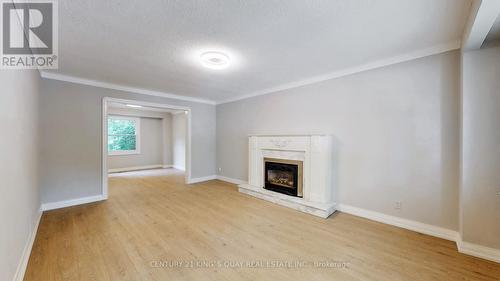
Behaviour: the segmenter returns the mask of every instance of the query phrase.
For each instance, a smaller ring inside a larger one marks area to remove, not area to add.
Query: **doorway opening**
[[[113,173],[153,169],[176,169],[184,172],[184,180],[187,185],[191,180],[191,108],[159,103],[154,103],[137,100],[131,100],[106,97],[103,101],[102,108],[102,194],[104,198],[108,199],[108,174]]]

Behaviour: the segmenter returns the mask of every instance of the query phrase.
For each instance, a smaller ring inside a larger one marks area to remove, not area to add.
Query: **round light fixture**
[[[230,60],[229,56],[221,52],[209,51],[210,52],[205,52],[200,55],[201,64],[206,67],[208,68],[215,69],[223,69],[229,66]]]

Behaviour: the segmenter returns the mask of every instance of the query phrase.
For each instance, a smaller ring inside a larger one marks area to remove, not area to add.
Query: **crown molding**
[[[460,39],[446,43],[404,54],[380,60],[374,61],[369,63],[348,68],[322,75],[313,77],[307,79],[289,83],[248,94],[224,100],[217,102],[217,105],[221,104],[228,103],[250,98],[274,93],[290,89],[308,85],[358,73],[396,64],[421,58],[446,52],[454,50],[460,49],[461,43]]]
[[[179,111],[181,112],[171,112],[172,115],[177,115],[182,113],[186,113],[183,111]]]
[[[471,7],[471,11],[465,27],[461,46],[464,51],[468,51],[480,49],[485,41],[488,34],[500,13],[500,1],[496,0],[473,0]]]
[[[304,86],[325,81],[350,75],[387,66],[417,59],[459,49],[461,46],[461,41],[457,40],[446,43],[404,54],[380,60],[375,61],[365,64],[348,68],[322,75],[281,85],[274,87],[216,102],[216,101],[185,96],[133,87],[123,85],[88,79],[45,71],[41,71],[42,78],[55,80],[116,90],[146,95],[155,96],[186,101],[216,105],[228,103],[250,98],[274,93],[290,89]]]
[[[97,87],[102,88],[115,90],[122,91],[139,94],[161,97],[180,100],[192,102],[209,104],[214,105],[217,103],[211,100],[210,100],[191,97],[150,90],[111,83],[101,81],[82,78],[74,76],[67,75],[44,71],[42,71],[41,74],[42,78],[73,83]]]

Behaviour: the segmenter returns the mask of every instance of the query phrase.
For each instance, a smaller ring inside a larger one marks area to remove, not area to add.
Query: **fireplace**
[[[335,194],[332,174],[335,170],[333,166],[333,137],[328,135],[288,135],[284,136],[272,135],[249,136],[248,183],[243,183],[238,186],[240,192],[281,205],[320,217],[326,218],[335,211]],[[279,171],[288,172],[279,177]]]
[[[270,190],[292,196],[303,197],[303,192],[302,188],[303,182],[303,162],[295,160],[288,160],[272,158],[264,158],[264,189]]]

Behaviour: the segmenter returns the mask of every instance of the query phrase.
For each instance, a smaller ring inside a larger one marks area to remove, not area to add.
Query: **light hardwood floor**
[[[116,174],[110,177],[110,196],[108,201],[46,212],[43,215],[29,262],[25,280],[213,280],[451,280],[500,280],[500,265],[458,253],[455,243],[338,212],[325,220],[239,193],[234,185],[218,181],[189,185],[183,184],[183,174],[177,170],[166,169]],[[273,267],[285,261],[291,262],[296,268]],[[323,262],[323,267],[316,267],[314,262]],[[269,263],[269,268],[257,266]],[[326,267],[325,262],[332,262]]]

